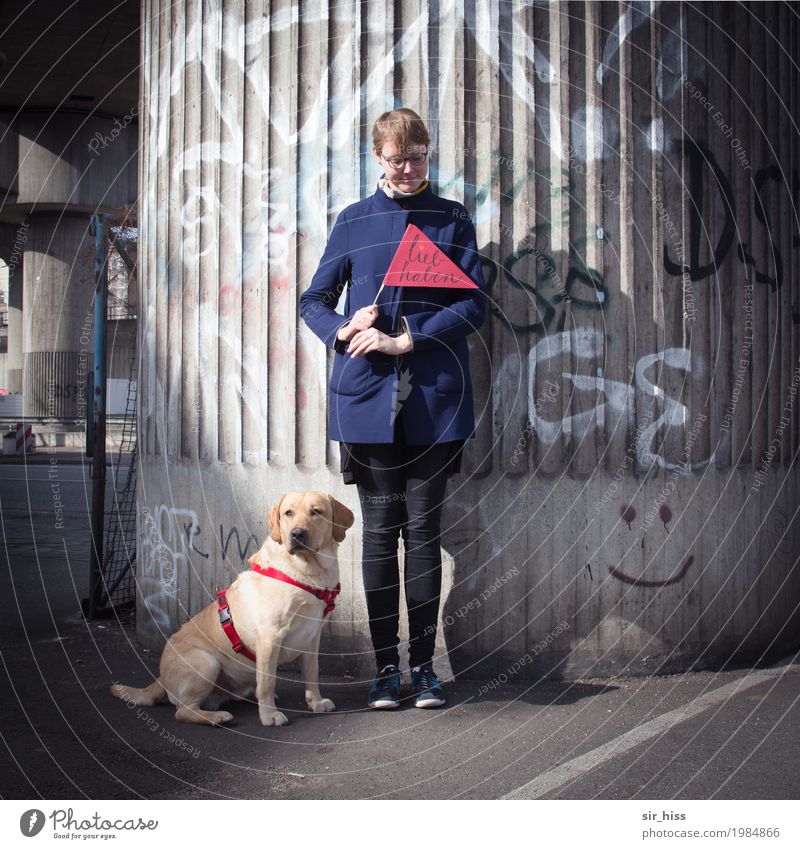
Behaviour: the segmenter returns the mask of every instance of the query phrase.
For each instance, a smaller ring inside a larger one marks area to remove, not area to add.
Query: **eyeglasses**
[[[409,161],[413,166],[417,167],[423,164],[428,156],[427,152],[421,153],[417,153],[409,157],[393,156],[387,158],[381,153],[382,158],[394,169],[399,169],[403,167],[406,161]]]

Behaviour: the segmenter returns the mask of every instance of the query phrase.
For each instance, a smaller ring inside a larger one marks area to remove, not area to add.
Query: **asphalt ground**
[[[797,800],[800,792],[800,660],[795,656],[759,670],[731,669],[655,677],[526,682],[512,680],[489,688],[486,680],[459,680],[447,684],[448,706],[424,712],[409,705],[407,685],[403,705],[396,711],[370,711],[364,706],[369,682],[323,675],[322,693],[336,702],[337,712],[314,716],[305,710],[302,684],[291,670],[284,673],[277,692],[291,724],[281,728],[261,728],[255,703],[232,703],[233,724],[219,729],[176,723],[172,706],[131,707],[106,694],[114,680],[143,687],[157,671],[157,657],[137,645],[132,611],[106,621],[86,622],[79,609],[86,592],[89,546],[88,465],[68,462],[76,452],[59,452],[56,456],[65,508],[64,529],[56,528],[47,468],[6,463],[0,474],[2,548],[0,640],[0,796],[4,799],[522,799],[629,800],[756,799]]]

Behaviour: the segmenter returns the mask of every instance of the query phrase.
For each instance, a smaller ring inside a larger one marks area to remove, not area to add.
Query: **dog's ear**
[[[333,537],[336,542],[341,542],[345,539],[346,532],[354,523],[355,518],[353,512],[333,496],[327,495],[333,507]]]
[[[280,507],[282,500],[282,496],[278,503],[270,512],[268,522],[270,528],[272,540],[278,543],[282,542],[280,527]]]

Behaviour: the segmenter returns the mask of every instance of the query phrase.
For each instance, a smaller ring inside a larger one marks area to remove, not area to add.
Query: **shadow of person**
[[[608,616],[639,618],[640,609],[619,609],[625,588],[610,580],[606,564],[615,562],[611,530],[620,517],[616,509],[592,511],[587,481],[600,489],[607,483],[604,467],[631,456],[629,475],[639,472],[642,458],[650,463],[645,473],[666,467],[665,457],[680,456],[685,437],[680,412],[691,372],[704,373],[690,349],[679,358],[650,353],[657,340],[680,339],[681,323],[677,316],[659,333],[653,314],[635,317],[631,300],[621,290],[621,271],[615,266],[605,277],[574,251],[550,251],[548,241],[535,233],[505,257],[496,242],[481,249],[488,299],[487,320],[478,333],[470,335],[471,371],[476,413],[476,436],[465,444],[462,474],[451,479],[442,519],[442,545],[446,555],[441,623],[447,656],[454,677],[490,677],[511,671],[525,678],[560,678],[620,671],[619,661],[632,652],[631,646],[606,651],[604,623]],[[642,321],[643,358],[638,369],[630,359],[628,332]],[[643,438],[634,438],[636,423],[646,419],[651,426]],[[577,551],[576,542],[585,532],[588,555]]]
[[[527,680],[499,683],[495,677],[482,683],[476,690],[475,701],[487,702],[496,701],[520,701],[532,705],[554,707],[572,705],[584,700],[616,692],[619,688],[614,686],[571,681],[566,680],[562,681],[538,679],[532,682]]]

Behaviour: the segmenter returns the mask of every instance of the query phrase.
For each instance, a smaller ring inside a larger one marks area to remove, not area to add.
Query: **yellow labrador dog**
[[[355,519],[348,508],[327,493],[313,492],[287,492],[269,514],[270,536],[249,560],[253,568],[239,574],[228,589],[218,594],[218,599],[182,626],[167,642],[160,661],[159,679],[143,690],[117,684],[110,688],[111,695],[140,706],[169,701],[177,707],[176,720],[217,726],[233,719],[231,712],[216,710],[220,703],[231,698],[257,698],[261,723],[266,726],[282,726],[289,721],[275,706],[276,666],[302,656],[306,703],[313,712],[334,711],[334,703],[320,695],[318,680],[318,650],[323,619],[332,608],[339,589],[338,546]]]

